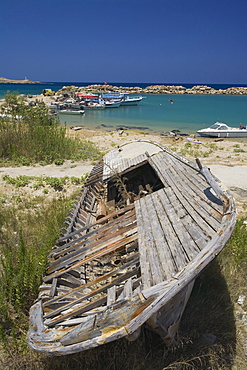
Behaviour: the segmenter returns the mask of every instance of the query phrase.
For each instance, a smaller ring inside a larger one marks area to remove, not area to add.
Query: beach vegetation
[[[51,187],[49,188],[54,188],[56,190],[61,190],[63,189],[65,185],[82,185],[85,181],[86,177],[87,179],[88,174],[83,175],[85,176],[77,177],[67,177],[69,176],[62,177],[56,178],[58,177],[42,176],[37,177],[35,176],[30,176],[22,175],[14,177],[10,176],[6,174],[2,176],[2,178],[6,183],[14,186],[18,188],[27,186],[31,186],[32,188],[36,190],[40,188]]]
[[[90,141],[77,138],[70,138],[66,136],[66,127],[59,126],[57,118],[50,115],[48,107],[37,101],[34,106],[26,104],[25,100],[14,93],[6,93],[5,100],[1,107],[1,111],[4,115],[0,117],[0,160],[1,164],[28,165],[36,163],[47,164],[55,163],[59,165],[63,164],[64,160],[99,160],[102,156],[100,150]]]
[[[236,153],[243,153],[246,151],[240,148],[235,148],[234,151]]]

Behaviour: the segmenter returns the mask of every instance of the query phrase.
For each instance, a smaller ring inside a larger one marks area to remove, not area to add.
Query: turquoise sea
[[[80,125],[89,128],[99,128],[105,130],[114,130],[119,126],[124,126],[138,128],[144,128],[150,131],[161,132],[165,132],[169,130],[176,129],[184,133],[196,133],[197,130],[207,127],[217,121],[224,122],[230,126],[247,125],[247,96],[235,95],[152,95],[144,95],[144,98],[138,106],[130,106],[100,110],[86,111],[84,116],[77,116],[59,115],[60,123],[70,126]],[[26,84],[22,85],[18,84],[0,84],[0,98],[3,98],[6,91],[17,91],[22,94],[40,94],[44,88],[51,88],[56,91],[65,85],[86,86],[94,83],[74,83],[76,82],[62,83],[47,83],[35,85]],[[138,86],[143,88],[150,85],[156,85],[153,83],[141,84],[125,83],[108,83],[117,86]],[[217,89],[221,88],[224,89],[235,85],[215,85],[209,84],[207,85]],[[175,84],[185,86],[187,88],[198,84]],[[174,85],[171,83],[159,83],[165,85]],[[175,102],[171,105],[170,98]]]

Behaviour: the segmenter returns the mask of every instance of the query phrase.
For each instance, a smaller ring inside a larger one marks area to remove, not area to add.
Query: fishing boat
[[[114,92],[106,94],[101,94],[101,98],[106,102],[108,101],[119,102],[121,106],[124,105],[129,106],[133,105],[137,105],[143,98],[142,96],[130,96],[130,94],[128,93],[112,93]]]
[[[82,189],[81,194],[68,215],[60,236],[49,256],[49,264],[40,287],[38,297],[30,310],[30,322],[28,334],[28,344],[33,350],[56,356],[71,354],[92,348],[124,337],[131,341],[137,338],[143,325],[159,334],[168,344],[176,337],[181,318],[196,278],[200,273],[221,251],[233,232],[235,221],[235,208],[233,198],[220,181],[213,176],[208,168],[201,165],[199,159],[193,162],[156,143],[148,141],[135,141],[125,143],[106,154],[100,162],[94,166]]]
[[[103,103],[91,102],[89,103],[84,104],[86,105],[82,105],[83,107],[83,109],[105,109],[105,104]]]
[[[81,94],[79,93],[77,94],[80,100],[80,103],[79,103],[83,108],[84,109],[104,109],[105,107],[104,101],[101,98],[98,93],[94,94]]]
[[[218,122],[216,122],[216,123],[208,128],[202,129],[196,132],[201,136],[206,137],[230,138],[243,137],[247,137],[247,129],[241,125],[240,126],[239,128],[230,127],[224,123]]]

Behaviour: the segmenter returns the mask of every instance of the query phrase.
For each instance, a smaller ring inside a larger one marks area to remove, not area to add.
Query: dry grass
[[[196,281],[192,294],[183,316],[176,345],[168,348],[157,335],[143,328],[140,337],[135,342],[129,343],[124,339],[98,347],[94,349],[68,356],[50,358],[45,355],[32,352],[25,344],[28,321],[28,313],[26,309],[16,309],[7,302],[9,309],[9,322],[3,316],[3,310],[0,315],[2,346],[0,354],[0,368],[13,370],[20,369],[63,370],[67,369],[100,370],[153,370],[172,369],[181,370],[202,369],[223,370],[227,369],[240,370],[247,370],[246,328],[243,316],[247,310],[247,298],[242,306],[236,302],[240,294],[247,295],[246,280],[246,261],[247,230],[240,219],[236,232],[229,243],[215,262],[210,265],[200,276]],[[185,145],[185,140],[175,140],[130,132],[124,133],[124,137],[114,134],[97,132],[83,130],[76,132],[69,133],[69,135],[87,138],[96,143],[100,143],[101,150],[105,151],[113,146],[130,139],[137,139],[141,136],[158,141],[173,148],[177,151],[186,150],[185,155],[193,157],[191,150],[203,150],[212,152],[204,160],[219,162],[218,156],[224,161],[228,161],[226,154],[234,156],[234,149],[246,149],[245,142],[228,141],[217,144],[217,148],[211,145],[213,141],[206,141],[198,149],[194,146]],[[38,231],[30,228],[30,217],[26,219],[24,210],[30,209],[33,217],[33,209],[41,210],[42,206],[50,208],[46,196],[33,198],[29,188],[28,194],[21,189],[17,192],[13,185],[9,185],[9,189],[14,191],[7,191],[1,197],[0,222],[5,208],[4,219],[7,210],[13,226],[8,233],[9,240],[14,227],[19,229],[24,225],[29,225],[29,229],[25,239],[27,245],[31,247],[33,235]],[[58,233],[63,221],[58,217],[59,221],[56,226]],[[245,165],[247,162],[245,153],[240,152],[242,157]],[[1,233],[1,249],[5,240]],[[83,131],[89,132],[87,137]],[[50,223],[47,216],[46,223]],[[58,193],[54,193],[55,199]]]

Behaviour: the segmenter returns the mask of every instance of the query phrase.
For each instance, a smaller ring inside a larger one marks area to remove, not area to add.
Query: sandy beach
[[[138,140],[151,140],[160,143],[192,160],[196,157],[200,158],[202,165],[209,167],[211,171],[231,192],[235,199],[238,216],[239,218],[247,213],[247,139],[225,139],[222,141],[206,138],[201,138],[202,144],[197,144],[189,143],[186,137],[178,137],[170,138],[159,135],[149,134],[135,130],[126,130],[120,134],[116,131],[108,132],[97,130],[91,130],[83,129],[76,131],[68,129],[67,135],[71,137],[76,137],[89,140],[95,143],[103,152],[107,152],[117,146],[122,144],[127,141]],[[40,177],[40,176],[61,177],[70,176],[80,177],[91,171],[93,164],[89,162],[73,162],[67,161],[62,165],[58,166],[54,164],[45,166],[41,166],[3,167],[0,168],[0,186],[1,192],[20,191],[19,189],[11,190],[2,179],[3,174],[7,174],[12,177],[16,177],[22,175]],[[33,196],[39,194],[28,187],[27,192]],[[66,189],[72,191],[75,189]],[[23,188],[21,191],[26,192]]]

